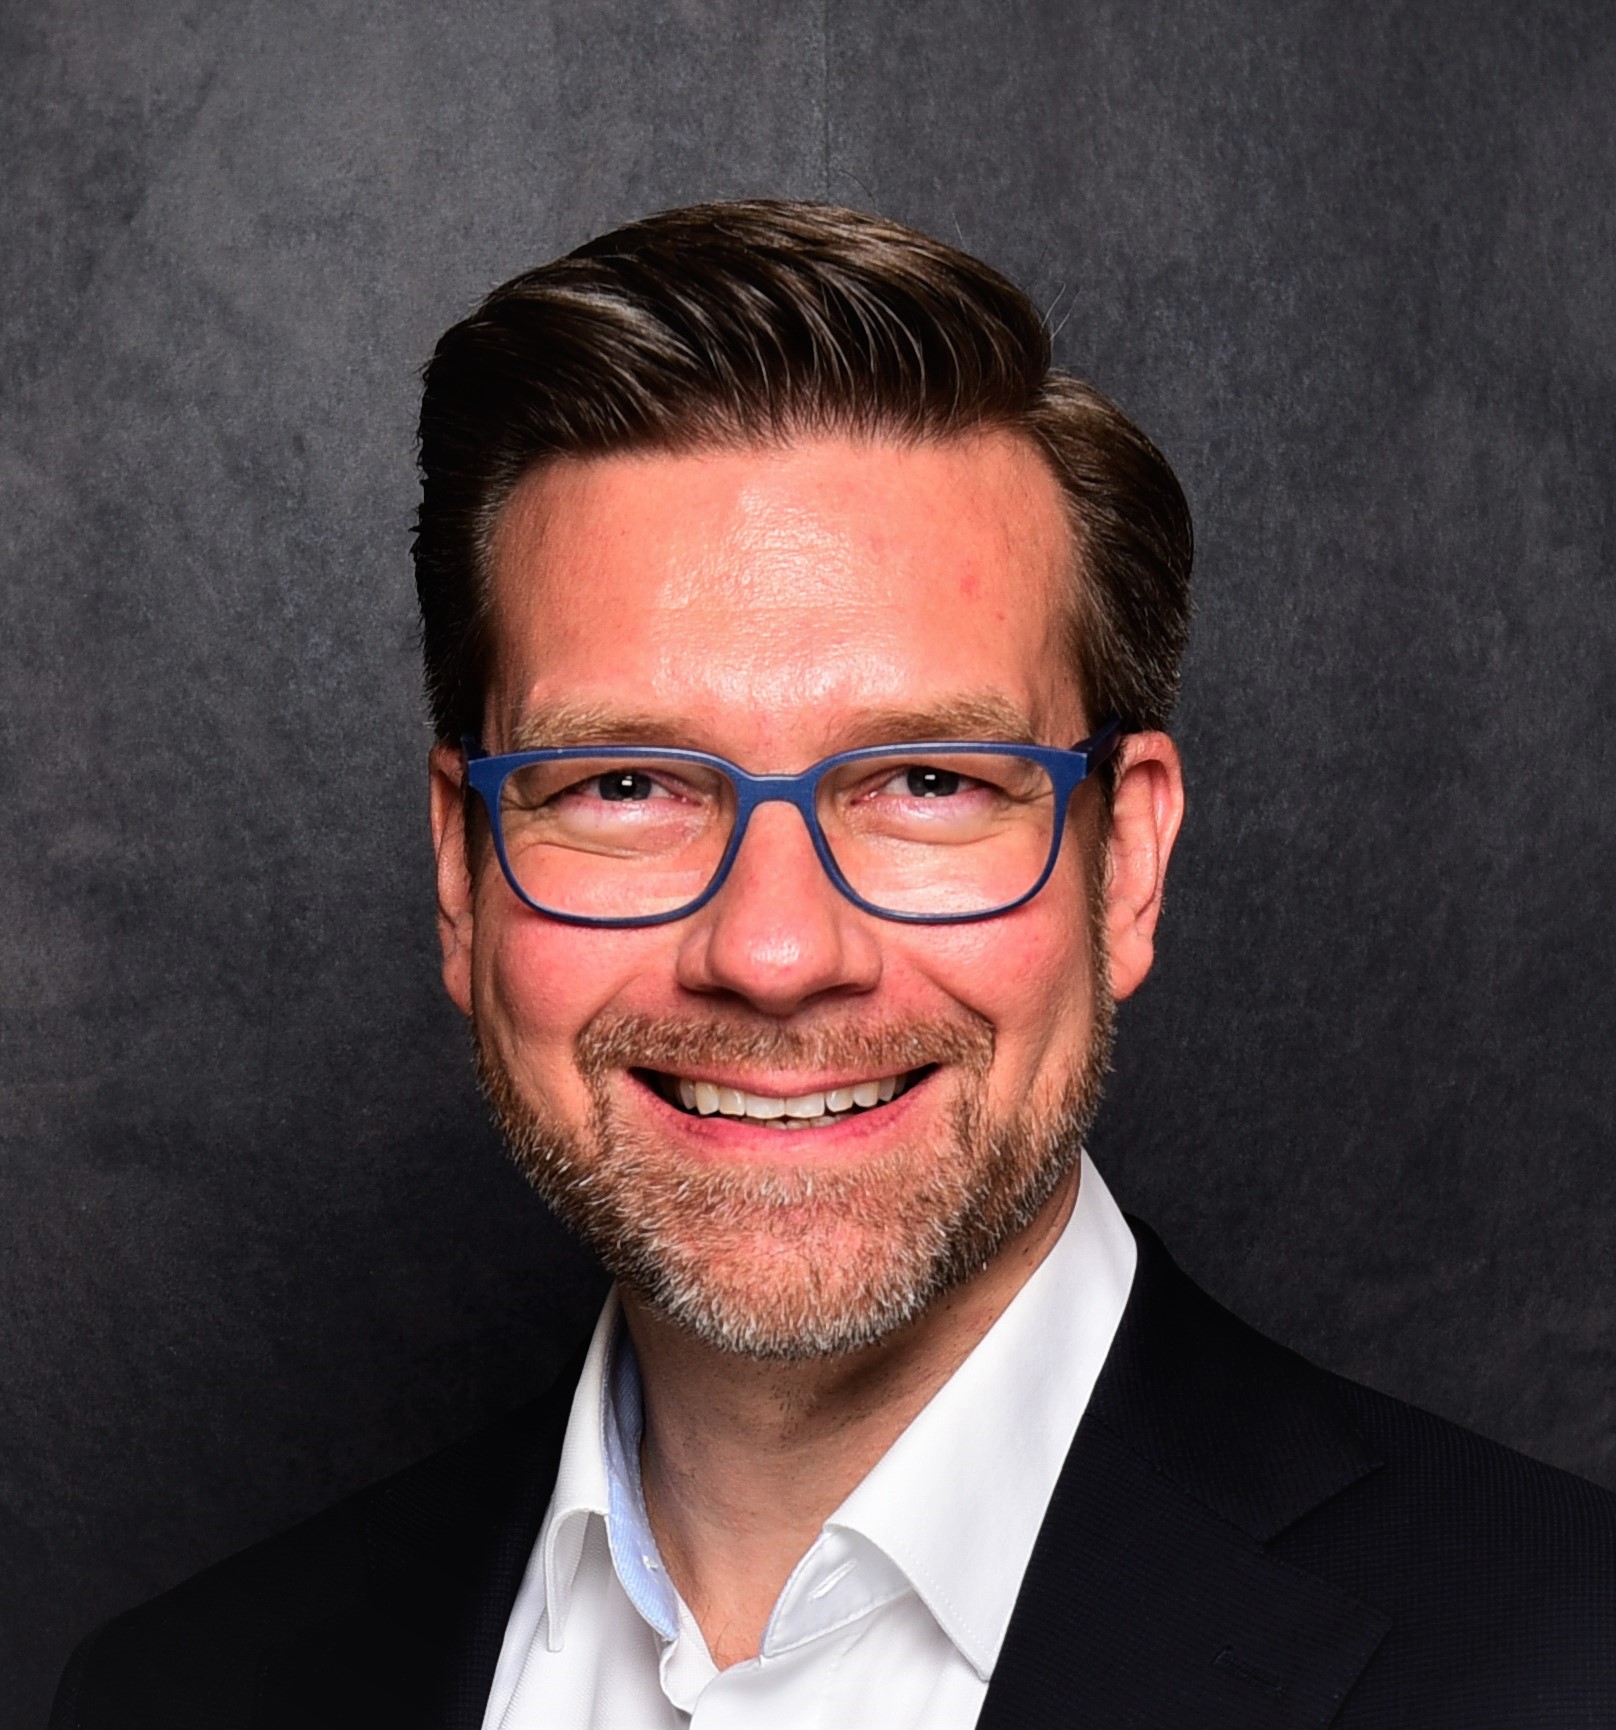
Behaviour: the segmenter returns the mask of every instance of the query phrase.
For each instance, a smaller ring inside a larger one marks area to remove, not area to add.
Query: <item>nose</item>
[[[701,993],[735,996],[762,1013],[784,1017],[827,995],[868,993],[880,981],[881,949],[873,918],[849,903],[825,874],[801,815],[785,803],[769,802],[755,809],[728,878],[710,903],[688,921],[675,971],[682,987]]]

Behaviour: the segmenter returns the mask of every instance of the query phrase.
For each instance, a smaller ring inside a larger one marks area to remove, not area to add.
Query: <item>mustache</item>
[[[894,1074],[939,1064],[957,1065],[980,1075],[991,1065],[995,1043],[993,1028],[985,1019],[968,1012],[958,1018],[861,1023],[852,1021],[805,1027],[773,1022],[730,1020],[715,1017],[687,1020],[638,1013],[600,1014],[583,1029],[575,1042],[575,1057],[585,1081],[598,1086],[612,1071],[639,1068],[679,1073],[708,1065],[813,1070],[847,1070],[870,1074]]]

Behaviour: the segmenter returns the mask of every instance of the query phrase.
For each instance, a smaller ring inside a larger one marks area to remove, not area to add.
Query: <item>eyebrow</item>
[[[840,733],[839,750],[887,743],[954,740],[1035,744],[1037,736],[1026,714],[1014,703],[996,691],[957,694],[932,704],[910,707],[868,707],[856,711]],[[692,734],[676,717],[594,703],[573,703],[562,700],[532,711],[512,728],[506,749],[513,751],[538,750],[596,744],[681,746]]]
[[[619,709],[607,705],[558,701],[531,712],[513,727],[507,749],[514,751],[561,748],[594,743],[607,744],[671,745],[680,728],[666,717],[643,711]]]
[[[932,740],[955,740],[1009,743],[1036,743],[1035,731],[1026,713],[1000,693],[964,693],[922,706],[902,708],[872,708],[856,712],[848,729],[849,746]]]

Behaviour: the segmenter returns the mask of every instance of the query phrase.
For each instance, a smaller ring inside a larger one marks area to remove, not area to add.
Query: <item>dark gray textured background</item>
[[[11,0],[0,9],[0,478],[4,559],[0,864],[0,1725],[35,1725],[67,1648],[90,1624],[514,1403],[594,1306],[596,1277],[525,1196],[481,1122],[458,1025],[436,985],[409,566],[414,371],[440,329],[497,280],[622,218],[699,196],[776,192],[872,204],[964,243],[1028,282],[1060,323],[1062,358],[1122,400],[1174,458],[1198,514],[1200,614],[1181,718],[1192,796],[1158,976],[1124,1016],[1119,1073],[1095,1145],[1114,1186],[1226,1302],[1323,1361],[1606,1483],[1616,1482],[1613,863],[1616,13],[1607,2],[1341,5],[1332,0],[933,0],[550,0],[338,5],[324,0]]]

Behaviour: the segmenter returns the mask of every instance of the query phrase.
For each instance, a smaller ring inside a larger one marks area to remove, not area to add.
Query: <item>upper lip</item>
[[[854,1087],[858,1084],[911,1074],[914,1070],[900,1066],[895,1068],[874,1068],[855,1073],[835,1075],[782,1076],[777,1073],[738,1079],[734,1072],[722,1073],[703,1067],[686,1069],[654,1068],[651,1072],[678,1080],[710,1083],[715,1086],[768,1098],[790,1098]]]

